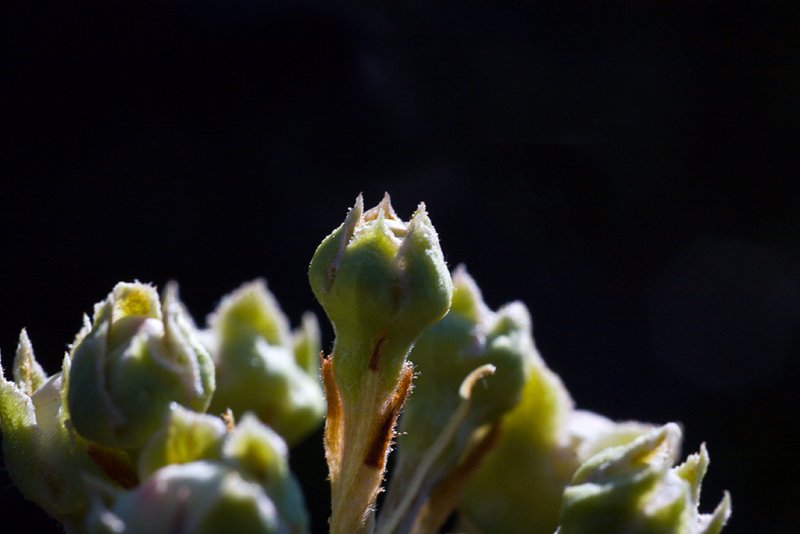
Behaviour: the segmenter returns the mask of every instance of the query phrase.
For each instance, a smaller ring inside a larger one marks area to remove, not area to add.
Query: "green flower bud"
[[[368,369],[378,368],[384,391],[393,392],[408,351],[423,330],[438,320],[449,310],[452,294],[452,284],[438,241],[438,237],[422,203],[407,224],[400,220],[391,205],[388,195],[374,208],[363,213],[363,201],[360,194],[343,224],[321,242],[311,261],[308,273],[312,290],[332,323],[338,347],[347,344],[348,354],[334,348],[334,365],[337,383],[343,396],[355,395]]]
[[[290,526],[291,532],[306,532],[308,528],[308,519],[301,488],[289,469],[288,458],[288,447],[281,437],[269,427],[264,425],[252,413],[246,413],[226,438],[222,448],[222,461],[248,478],[262,485],[276,507],[283,522]]]
[[[88,508],[88,496],[83,484],[83,476],[87,474],[112,482],[95,462],[113,458],[113,452],[92,446],[72,431],[64,404],[70,365],[70,358],[64,357],[62,371],[48,378],[35,358],[28,335],[22,330],[13,367],[14,381],[7,381],[0,368],[0,427],[3,437],[3,451],[6,467],[14,482],[23,494],[68,527],[79,523]]]
[[[448,315],[422,335],[410,356],[419,373],[414,394],[406,408],[401,430],[413,431],[419,437],[406,436],[403,442],[424,444],[426,440],[421,431],[427,429],[434,433],[437,426],[431,419],[431,410],[447,410],[446,403],[453,407],[458,403],[457,395],[460,384],[472,370],[489,362],[497,368],[491,379],[474,391],[468,423],[461,433],[466,437],[476,427],[494,420],[518,404],[529,370],[539,359],[532,337],[530,316],[525,306],[519,302],[508,304],[493,313],[483,301],[480,290],[464,268],[460,267],[453,274],[454,293],[453,306]]]
[[[708,454],[703,445],[699,453],[690,456],[685,463],[677,467],[672,467],[679,453],[682,430],[673,423],[655,429],[625,445],[607,448],[592,457],[581,466],[564,492],[559,534],[654,533],[718,534],[730,515],[730,498],[727,493],[713,514],[699,514],[698,509],[700,485],[708,464]]]
[[[160,532],[168,527],[171,521],[181,521],[186,531],[279,532],[308,532],[308,518],[300,487],[289,470],[287,446],[280,436],[262,423],[252,414],[245,414],[240,423],[228,429],[220,418],[204,414],[197,414],[174,403],[161,429],[156,432],[142,451],[139,458],[139,473],[145,483],[132,492],[98,492],[100,497],[90,520],[90,532]]]
[[[214,389],[214,369],[211,357],[199,341],[197,332],[188,314],[178,300],[176,285],[168,285],[161,305],[154,287],[139,283],[119,283],[104,302],[96,304],[92,325],[80,333],[73,349],[68,404],[75,428],[84,437],[104,445],[129,449],[140,448],[161,423],[171,403],[176,402],[198,411],[205,411]]]
[[[309,278],[313,292],[331,321],[336,335],[332,355],[323,361],[322,374],[328,408],[324,441],[331,483],[333,513],[330,523],[332,533],[352,533],[367,529],[375,500],[379,491],[397,418],[411,388],[413,370],[406,357],[418,336],[447,312],[451,302],[452,285],[434,229],[422,204],[406,224],[396,216],[387,194],[378,206],[364,213],[360,194],[343,224],[321,242],[310,263]]]
[[[211,350],[215,361],[216,375],[216,390],[209,410],[219,414],[230,408],[237,417],[250,410],[292,444],[297,442],[315,429],[321,423],[325,410],[325,403],[319,378],[319,333],[316,321],[311,313],[304,317],[302,328],[294,334],[290,334],[287,320],[262,279],[243,286],[230,295],[224,298],[216,312],[208,319],[213,342]]]
[[[492,312],[483,301],[480,290],[461,265],[453,273],[454,294],[451,310],[441,321],[426,331],[419,339],[410,355],[418,374],[413,395],[409,398],[400,421],[399,452],[388,494],[383,507],[383,513],[389,514],[399,507],[409,491],[417,492],[410,513],[405,513],[407,527],[411,526],[419,508],[428,498],[435,485],[447,474],[453,472],[473,440],[473,434],[478,427],[496,421],[519,402],[526,377],[539,358],[532,339],[530,317],[524,305],[517,301]],[[473,370],[485,364],[492,364],[495,368],[494,374],[473,389],[468,410],[451,441],[428,470],[419,488],[413,488],[409,482],[418,470],[422,460],[463,401],[459,393],[460,385]],[[438,514],[445,520],[451,510],[443,510]]]
[[[167,466],[157,471],[139,487],[132,491],[119,494],[114,500],[113,505],[108,508],[98,500],[87,518],[86,531],[92,534],[160,533],[187,532],[198,533],[239,532],[268,533],[289,532],[288,526],[282,521],[276,508],[262,487],[258,484],[245,479],[235,471],[221,464],[202,461],[192,463]]]

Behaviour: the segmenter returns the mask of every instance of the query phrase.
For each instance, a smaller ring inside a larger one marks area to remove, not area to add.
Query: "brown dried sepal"
[[[335,381],[333,365],[333,359],[329,356],[325,356],[321,351],[320,355],[322,380],[327,404],[327,413],[323,438],[326,458],[329,469],[329,479],[333,480],[337,478],[340,471],[341,457],[341,444],[343,440],[342,401]]]
[[[364,464],[383,472],[390,447],[393,442],[395,428],[397,420],[410,392],[413,379],[413,367],[410,362],[406,362],[401,371],[400,379],[392,397],[387,404],[385,411],[373,437],[364,460]]]

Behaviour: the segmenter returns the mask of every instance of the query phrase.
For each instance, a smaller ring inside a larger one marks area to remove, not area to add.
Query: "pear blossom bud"
[[[162,426],[147,443],[139,457],[139,475],[143,481],[159,470],[170,465],[207,461],[222,464],[238,473],[246,479],[262,486],[277,509],[283,521],[292,526],[295,532],[307,530],[308,520],[301,489],[289,469],[287,445],[280,436],[251,413],[245,413],[237,425],[230,419],[226,424],[219,417],[193,412],[174,403]]]
[[[199,340],[198,333],[188,314],[178,300],[176,287],[170,283],[160,304],[155,288],[142,283],[118,283],[105,301],[96,305],[92,325],[80,335],[73,348],[68,397],[69,410],[76,430],[84,437],[104,445],[129,449],[140,448],[161,423],[171,403],[176,402],[198,411],[205,411],[214,390],[214,367],[210,356]]]
[[[452,284],[435,231],[422,203],[407,224],[398,218],[387,195],[376,207],[364,212],[360,194],[343,223],[319,245],[309,265],[309,280],[314,293],[332,323],[336,337],[332,354],[322,362],[322,375],[327,404],[327,414],[324,440],[332,497],[331,533],[340,534],[367,530],[383,476],[396,422],[413,382],[413,368],[406,358],[418,336],[449,310],[452,294]]]
[[[265,425],[252,413],[246,413],[231,432],[226,437],[221,450],[222,462],[241,473],[248,479],[258,483],[263,487],[276,507],[283,522],[289,526],[292,532],[306,532],[308,528],[308,517],[301,488],[289,469],[287,445],[281,437],[269,427]]]
[[[625,445],[607,448],[587,460],[576,472],[570,484],[564,491],[559,534],[573,534],[588,533],[597,534],[625,532],[633,534],[657,533],[718,534],[730,515],[730,498],[727,493],[713,514],[698,513],[700,484],[708,466],[708,453],[703,445],[699,453],[690,456],[684,464],[673,467],[679,453],[682,430],[675,424],[671,423],[654,429]]]
[[[245,480],[240,474],[221,464],[203,461],[167,466],[157,471],[133,491],[119,494],[109,508],[104,503],[96,502],[86,520],[86,531],[92,534],[122,534],[135,533],[166,534],[176,532],[210,533],[223,532],[248,532],[269,534],[289,531],[263,488],[256,483]]]
[[[217,310],[209,319],[210,333],[213,337],[212,355],[215,361],[216,375],[216,389],[209,411],[219,414],[230,408],[237,417],[250,410],[293,445],[320,425],[326,408],[319,376],[319,337],[318,327],[313,315],[304,317],[302,329],[293,334],[289,332],[288,321],[262,279],[243,286],[223,299]]]
[[[280,532],[303,533],[308,531],[308,518],[300,487],[288,467],[288,447],[279,435],[263,424],[252,414],[246,413],[238,424],[228,429],[220,418],[204,414],[197,414],[174,403],[161,428],[154,434],[140,455],[139,470],[143,483],[133,490],[126,492],[98,489],[94,506],[86,525],[89,532],[172,532],[176,530],[190,532]]]
[[[378,370],[385,392],[393,391],[408,351],[419,335],[448,311],[452,295],[452,284],[435,231],[422,203],[407,224],[398,218],[387,195],[376,207],[364,212],[362,196],[358,197],[343,223],[319,245],[310,263],[309,278],[313,292],[331,321],[339,345],[346,343],[350,349],[346,355],[335,350],[335,374],[342,395],[353,395],[368,370]]]

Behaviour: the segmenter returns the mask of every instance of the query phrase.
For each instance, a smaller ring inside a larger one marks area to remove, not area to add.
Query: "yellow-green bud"
[[[68,403],[75,429],[84,437],[104,445],[138,450],[160,425],[172,402],[177,402],[194,410],[205,411],[214,389],[214,367],[210,355],[200,342],[196,328],[177,297],[177,288],[170,283],[160,304],[155,288],[142,283],[119,283],[104,301],[96,305],[92,325],[80,334],[73,348]]]
[[[699,453],[690,456],[683,465],[672,467],[678,457],[681,439],[681,430],[675,423],[654,429],[625,445],[607,448],[587,460],[576,472],[570,484],[564,491],[559,534],[609,534],[623,532],[634,534],[671,534],[675,533],[696,534],[718,534],[730,515],[730,499],[727,493],[713,514],[699,514],[698,509],[700,485],[708,464],[708,454],[703,445]]]
[[[262,279],[243,286],[223,299],[216,312],[209,318],[212,352],[216,370],[216,390],[209,410],[214,413],[221,413],[230,408],[237,417],[251,410],[292,445],[310,433],[321,423],[325,410],[325,403],[319,378],[319,335],[317,323],[310,313],[304,318],[302,328],[294,334],[289,333],[288,321]]]
[[[328,316],[334,328],[337,346],[347,345],[347,355],[334,349],[334,365],[337,382],[343,396],[352,395],[369,369],[378,370],[387,393],[393,390],[408,351],[422,331],[443,316],[449,309],[452,293],[452,283],[439,244],[438,237],[422,203],[407,224],[398,218],[387,196],[375,207],[365,212],[360,194],[343,223],[319,245],[310,263],[309,277],[312,290]]]

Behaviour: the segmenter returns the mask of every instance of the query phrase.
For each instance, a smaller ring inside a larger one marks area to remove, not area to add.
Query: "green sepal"
[[[25,329],[20,332],[20,338],[17,348],[13,366],[13,373],[14,381],[22,391],[24,393],[30,396],[45,382],[47,376],[41,366],[35,358],[31,342]]]

